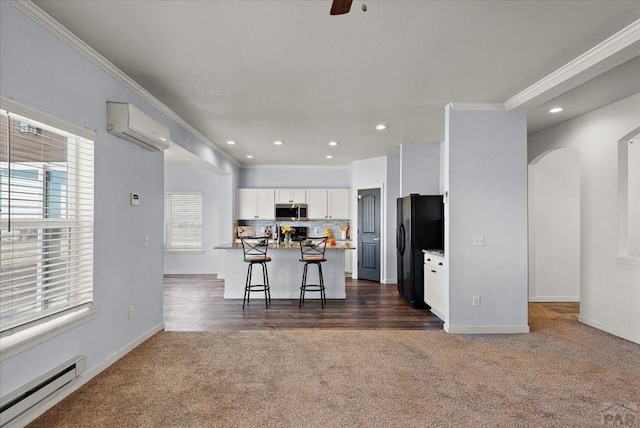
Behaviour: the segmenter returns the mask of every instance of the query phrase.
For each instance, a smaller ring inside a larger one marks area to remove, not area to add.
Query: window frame
[[[0,110],[17,119],[24,118],[31,122],[42,124],[45,128],[52,128],[63,133],[89,141],[83,142],[66,142],[65,151],[77,144],[91,144],[89,163],[73,163],[74,173],[79,175],[73,180],[81,180],[80,175],[90,172],[89,187],[92,193],[87,198],[90,202],[90,214],[72,219],[50,217],[50,212],[44,213],[41,218],[17,218],[11,220],[12,228],[37,226],[38,229],[46,230],[52,228],[67,228],[71,223],[75,226],[81,223],[88,228],[90,237],[90,251],[82,250],[82,255],[91,262],[88,269],[91,273],[91,281],[83,283],[85,288],[90,289],[93,296],[94,285],[93,276],[94,268],[93,264],[95,196],[94,179],[95,154],[93,150],[96,135],[94,131],[84,128],[22,104],[6,97],[0,97]],[[72,304],[60,305],[54,312],[17,323],[4,329],[0,335],[0,361],[47,340],[95,317],[97,310],[93,305],[93,297],[81,304],[74,300]],[[48,207],[51,185],[48,171],[56,170],[45,167],[56,163],[51,161],[42,161],[40,165],[43,177],[38,177],[37,181],[42,183],[43,200],[41,205],[57,212],[63,208]],[[65,200],[72,192],[79,192],[84,190],[68,189],[77,186],[77,182],[71,183],[65,179]],[[26,165],[35,165],[39,162],[20,162]],[[69,153],[67,157],[75,157],[78,153]],[[78,199],[69,203],[73,206],[78,203]],[[13,169],[8,169],[8,177]],[[69,174],[68,169],[64,174]]]
[[[166,254],[204,254],[204,196],[202,191],[167,191],[165,194],[165,225],[164,250]],[[195,196],[199,197],[199,219],[195,219],[201,224],[191,230],[196,228],[199,239],[199,247],[188,247],[186,242],[182,242],[180,246],[173,239],[172,229],[173,214],[175,206],[174,196],[182,197],[189,196]]]

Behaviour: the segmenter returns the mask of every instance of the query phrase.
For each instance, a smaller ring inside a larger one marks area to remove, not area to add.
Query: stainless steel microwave
[[[307,220],[308,216],[308,208],[307,204],[275,204],[275,214],[276,220],[292,221],[301,220]]]

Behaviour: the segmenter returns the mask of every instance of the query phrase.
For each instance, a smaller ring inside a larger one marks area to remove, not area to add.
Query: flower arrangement
[[[284,235],[284,242],[286,246],[290,245],[291,241],[291,236],[294,230],[292,226],[287,224],[287,225],[282,226],[281,230]]]
[[[286,235],[291,235],[293,231],[294,230],[292,226],[287,224],[287,225],[282,226],[281,231]]]

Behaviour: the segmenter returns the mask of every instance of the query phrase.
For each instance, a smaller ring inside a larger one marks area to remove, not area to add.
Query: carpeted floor
[[[640,346],[570,320],[540,306],[530,305],[531,334],[513,335],[452,336],[440,331],[401,331],[393,330],[361,331],[315,330],[207,332],[161,332],[130,353],[34,422],[31,427],[447,427],[594,427],[624,421],[640,426]]]

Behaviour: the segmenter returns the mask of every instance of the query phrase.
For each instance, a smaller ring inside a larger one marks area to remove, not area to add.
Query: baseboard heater
[[[0,399],[0,428],[8,424],[8,423],[48,397],[86,371],[86,356],[75,356],[75,357],[58,366],[20,388],[8,394]]]

